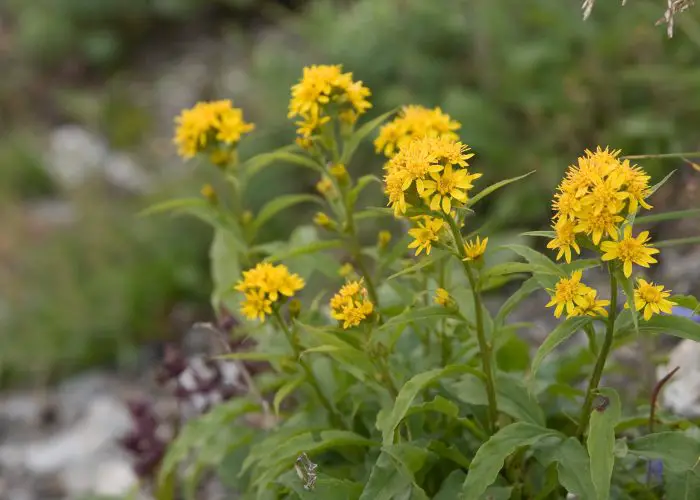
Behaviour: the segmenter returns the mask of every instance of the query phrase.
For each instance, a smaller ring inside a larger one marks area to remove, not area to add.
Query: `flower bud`
[[[289,315],[291,319],[294,319],[298,318],[301,312],[301,306],[302,308],[301,302],[297,299],[293,299],[289,302],[288,309]]]
[[[390,242],[392,238],[392,236],[390,232],[385,230],[379,231],[377,244],[380,249],[385,249],[388,245]]]
[[[330,174],[342,185],[347,185],[350,179],[347,170],[343,164],[332,164],[329,169]]]
[[[248,225],[253,219],[253,213],[249,210],[245,210],[241,215],[241,221],[243,225]]]
[[[354,272],[354,268],[352,264],[350,263],[344,263],[340,268],[338,272],[339,275],[344,278],[348,277],[348,276]]]
[[[314,218],[314,223],[320,227],[329,230],[333,230],[338,226],[334,221],[330,219],[328,215],[323,212],[318,212]]]
[[[200,189],[200,194],[212,204],[218,204],[218,196],[216,192],[211,184],[206,184]]]

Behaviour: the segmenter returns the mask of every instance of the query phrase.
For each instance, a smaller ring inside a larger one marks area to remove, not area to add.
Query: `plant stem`
[[[589,384],[583,406],[576,435],[581,439],[588,425],[590,417],[593,400],[601,378],[609,354],[613,343],[615,321],[617,313],[617,281],[615,277],[612,262],[608,266],[608,270],[610,277],[610,285],[611,295],[608,321],[604,340],[599,352]]]
[[[589,347],[593,355],[596,356],[598,355],[598,348],[595,329],[592,324],[588,324],[583,328],[588,338],[589,343]]]
[[[305,372],[308,381],[315,391],[322,404],[327,411],[334,426],[341,428],[346,428],[346,427],[333,408],[330,402],[324,394],[311,368],[306,361],[301,356],[301,352],[299,347],[295,341],[293,335],[288,326],[277,309],[273,309],[273,314],[277,322],[284,333],[290,345],[299,364]]]
[[[482,364],[482,369],[485,375],[485,380],[488,403],[489,429],[491,433],[495,432],[498,418],[498,411],[492,357],[492,345],[487,341],[484,329],[483,314],[483,308],[476,278],[468,261],[461,260],[466,258],[464,247],[464,241],[460,231],[451,215],[443,218],[445,218],[449,224],[455,240],[462,264],[465,273],[469,281],[472,292],[475,312],[476,330]]]

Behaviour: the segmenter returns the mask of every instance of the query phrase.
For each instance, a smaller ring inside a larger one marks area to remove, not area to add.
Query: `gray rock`
[[[657,368],[657,376],[659,380],[676,367],[681,368],[663,388],[661,400],[663,406],[678,414],[688,418],[695,418],[700,417],[700,343],[686,339],[682,341],[670,352],[668,364]]]

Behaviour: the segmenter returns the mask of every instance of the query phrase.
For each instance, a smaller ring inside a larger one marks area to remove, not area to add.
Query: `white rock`
[[[150,190],[152,183],[150,178],[136,163],[132,158],[125,154],[119,153],[109,154],[104,163],[104,175],[109,182],[114,185],[130,192],[139,193],[144,193]]]
[[[695,418],[700,416],[700,343],[685,339],[681,342],[671,351],[668,364],[657,368],[657,379],[659,380],[676,367],[680,367],[679,371],[664,386],[661,399],[663,405],[678,414],[688,418]]]

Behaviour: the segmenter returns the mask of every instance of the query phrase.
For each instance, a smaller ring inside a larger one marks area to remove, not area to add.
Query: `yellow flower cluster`
[[[272,314],[272,306],[284,296],[290,297],[303,288],[305,284],[303,280],[299,275],[291,273],[285,265],[274,265],[265,262],[257,264],[253,269],[243,272],[243,278],[234,288],[246,295],[241,307],[241,312],[246,318],[264,320],[266,315]]]
[[[389,160],[385,166],[385,191],[389,199],[388,205],[392,207],[396,216],[404,215],[408,208],[421,203],[433,210],[450,214],[453,205],[464,204],[468,198],[467,192],[473,187],[472,182],[482,174],[469,174],[467,161],[474,155],[468,152],[469,148],[461,142],[447,138],[422,137],[411,140]]]
[[[368,298],[368,293],[361,280],[349,282],[342,287],[337,294],[333,296],[330,302],[332,317],[337,320],[343,322],[343,328],[346,329],[359,325],[365,319],[372,315],[374,308],[373,304]]]
[[[580,316],[600,316],[607,317],[608,312],[604,308],[610,304],[610,300],[601,300],[597,299],[597,291],[581,282],[582,275],[582,271],[576,271],[568,278],[564,278],[560,279],[553,290],[549,289],[548,290],[552,296],[550,302],[545,305],[548,307],[555,306],[554,316],[559,318],[566,309],[567,317]]]
[[[176,127],[174,141],[178,148],[179,155],[185,159],[190,159],[200,152],[209,151],[213,162],[221,165],[229,156],[230,148],[235,146],[244,134],[254,130],[254,125],[244,121],[242,109],[234,108],[231,100],[217,100],[219,101],[201,102],[197,103],[193,108],[183,110],[175,119]],[[222,145],[226,146],[229,150],[217,148]]]
[[[640,167],[631,165],[629,160],[620,160],[620,150],[611,150],[598,147],[595,152],[586,150],[584,155],[578,159],[578,164],[570,166],[554,197],[553,206],[555,213],[553,217],[553,227],[556,236],[548,243],[547,247],[558,251],[557,260],[563,257],[570,263],[572,249],[580,255],[580,248],[576,235],[585,234],[597,246],[601,244],[601,240],[606,237],[613,241],[617,241],[620,235],[620,227],[625,219],[624,215],[635,213],[641,207],[647,209],[652,208],[645,200],[650,194],[649,177]],[[649,256],[658,251],[645,247],[645,241],[625,236],[626,242],[617,257],[624,263],[626,276],[630,276],[632,262],[646,267],[656,261]],[[609,248],[610,244],[602,243]]]
[[[342,73],[342,65],[314,65],[304,68],[302,79],[292,87],[292,93],[288,114],[289,118],[300,117],[297,131],[303,140],[308,142],[310,138],[318,134],[322,126],[331,120],[332,113],[336,112],[341,120],[346,123],[354,124],[358,117],[370,108],[371,104],[367,99],[371,94],[369,89],[363,85],[361,81],[353,81],[352,73]]]
[[[430,137],[447,139],[455,141],[459,138],[454,131],[460,128],[461,124],[453,119],[439,108],[429,109],[419,105],[408,105],[403,107],[399,114],[395,119],[381,127],[378,136],[374,142],[376,152],[381,153],[390,158],[414,138]]]

